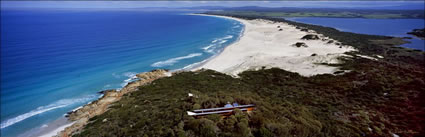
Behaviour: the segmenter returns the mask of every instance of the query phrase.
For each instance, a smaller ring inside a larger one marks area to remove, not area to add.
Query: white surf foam
[[[51,137],[55,136],[60,132],[64,130],[65,128],[70,126],[76,122],[71,122],[73,123],[69,123],[65,125],[63,125],[50,132],[49,132],[46,134],[41,135],[38,137]]]
[[[71,111],[72,112],[74,112],[81,108],[83,108],[83,106],[80,106],[76,108]],[[102,95],[103,95],[103,94],[102,93]],[[65,113],[65,115],[66,115],[66,114]]]
[[[227,42],[227,40],[223,40],[218,43],[222,44],[224,43]]]
[[[202,60],[204,61],[197,62],[186,66],[181,69],[178,70],[190,70],[206,62],[207,61],[209,60]]]
[[[16,117],[12,118],[6,120],[1,123],[1,129],[5,128],[22,121],[33,116],[40,114],[56,109],[61,108],[77,103],[81,103],[86,102],[90,100],[94,99],[95,96],[87,96],[87,97],[72,99],[64,99],[60,100],[48,105],[39,107],[36,109],[26,113],[20,115]]]
[[[229,40],[227,39],[230,39],[234,37],[231,35],[226,35],[225,37],[219,38],[216,39],[211,42],[211,44],[205,47],[203,47],[201,48],[205,51],[204,52],[211,53],[215,53],[218,51],[214,50],[218,48],[218,47],[222,47],[224,45],[221,45],[225,43]]]
[[[223,39],[229,39],[234,37],[232,35],[228,35],[222,38]]]
[[[169,66],[173,65],[173,64],[178,62],[178,61],[191,58],[195,57],[200,56],[203,54],[201,53],[194,53],[184,56],[173,58],[163,61],[160,61],[152,64],[151,66],[154,67],[160,67]]]
[[[135,76],[136,75],[138,74],[135,72],[126,72],[124,73],[123,74],[123,75],[130,78]]]
[[[212,47],[216,45],[214,44],[210,44],[210,45],[202,48],[202,49],[207,50]]]
[[[127,72],[123,74],[124,76],[129,77],[126,79],[120,84],[121,88],[116,89],[119,90],[120,90],[127,85],[127,84],[136,80],[138,80],[138,77],[136,75],[138,74],[135,72]]]

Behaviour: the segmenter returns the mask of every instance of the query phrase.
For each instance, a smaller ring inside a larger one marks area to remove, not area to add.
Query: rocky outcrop
[[[157,69],[150,72],[146,72],[142,73],[136,75],[139,80],[129,83],[125,87],[120,90],[107,90],[99,92],[103,94],[103,96],[97,100],[90,103],[74,111],[69,112],[67,116],[69,120],[75,122],[71,126],[66,128],[62,131],[58,133],[57,137],[66,137],[71,136],[76,133],[80,132],[87,123],[89,119],[95,116],[102,114],[107,111],[109,106],[113,103],[121,99],[122,96],[126,94],[137,90],[141,86],[148,84],[155,80],[163,77],[168,76],[168,71],[164,70]]]

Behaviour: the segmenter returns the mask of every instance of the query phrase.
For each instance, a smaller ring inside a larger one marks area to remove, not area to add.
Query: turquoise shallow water
[[[102,90],[120,88],[128,82],[137,73],[159,68],[163,68],[172,70],[192,67],[197,63],[217,54],[226,46],[237,40],[243,29],[243,25],[236,21],[221,18],[189,15],[181,13],[161,12],[123,11],[116,10],[112,11],[30,10],[3,10],[1,14],[1,136],[16,136],[32,129],[40,127],[61,117],[67,112],[96,99],[101,95],[96,93]]]
[[[414,36],[406,34],[414,29],[420,29],[425,27],[425,19],[375,19],[353,18],[333,18],[311,17],[297,17],[295,18],[284,18],[286,19],[294,21],[325,26],[335,28],[344,31],[364,34],[379,35],[391,36],[404,37],[411,37],[414,39],[405,39],[412,43],[401,45],[404,47],[416,49],[424,50],[425,40],[422,40]]]

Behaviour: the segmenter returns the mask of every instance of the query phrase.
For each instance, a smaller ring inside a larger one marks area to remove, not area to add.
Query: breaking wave
[[[226,43],[228,40],[229,39],[233,38],[233,36],[231,35],[227,35],[227,36],[220,38],[218,38],[212,41],[211,44],[202,48],[205,51],[203,52],[212,53],[217,53],[217,49],[219,49],[219,48],[224,46],[222,44]]]
[[[127,73],[122,74],[128,78],[126,79],[119,85],[122,87],[116,90],[119,90],[124,87],[129,83],[134,81],[138,79],[136,75],[138,74],[135,72],[125,72]]]
[[[194,53],[184,56],[173,58],[163,61],[160,61],[152,64],[151,66],[154,67],[160,67],[169,66],[173,65],[173,64],[178,62],[178,61],[191,58],[195,57],[200,56],[203,54],[201,53]]]
[[[48,105],[39,107],[36,109],[26,113],[20,115],[16,117],[12,118],[6,120],[1,123],[1,129],[2,129],[17,123],[33,116],[44,113],[48,111],[56,109],[61,108],[77,103],[84,103],[91,100],[96,98],[96,96],[87,96],[87,97],[71,99],[64,99],[60,100]]]

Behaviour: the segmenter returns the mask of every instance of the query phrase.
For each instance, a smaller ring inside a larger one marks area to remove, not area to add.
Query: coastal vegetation
[[[364,135],[373,136],[388,136],[393,133],[404,136],[411,136],[423,133],[423,111],[424,84],[423,79],[416,76],[424,74],[419,71],[413,72],[407,69],[399,70],[400,68],[390,64],[363,59],[358,61],[363,64],[354,67],[359,69],[343,75],[320,75],[308,78],[300,75],[279,69],[272,69],[256,71],[247,71],[241,74],[241,78],[233,78],[224,74],[209,70],[197,72],[185,72],[176,74],[172,77],[156,80],[151,85],[140,87],[139,91],[126,95],[122,100],[111,106],[109,111],[102,115],[94,117],[79,136],[232,136],[360,136]],[[226,118],[221,118],[217,114],[198,119],[187,115],[186,111],[202,108],[221,107],[227,102],[237,102],[241,104],[256,104],[257,108],[251,115],[238,112],[234,115]],[[188,92],[194,94],[197,98],[187,97]]]
[[[290,8],[286,7],[282,8],[274,8],[252,7],[241,7],[237,8],[230,8],[222,10],[215,11],[211,11],[208,13],[221,14],[234,15],[251,16],[255,16],[278,17],[321,17],[344,18],[355,18],[384,19],[407,18],[425,19],[424,12],[423,10],[384,10],[362,9],[334,9],[312,8]]]
[[[419,61],[414,64],[418,63],[423,64],[424,58],[423,59],[424,52],[420,50],[404,48],[397,46],[406,43],[408,43],[402,39],[404,38],[385,36],[371,35],[340,31],[334,28],[316,25],[301,23],[293,21],[286,20],[283,18],[270,17],[266,16],[244,15],[230,15],[225,12],[221,13],[211,12],[206,12],[206,14],[219,15],[224,16],[228,16],[250,20],[255,19],[262,19],[269,20],[277,22],[284,22],[294,26],[301,30],[313,30],[318,33],[331,38],[338,41],[343,45],[349,45],[355,47],[358,51],[352,53],[358,53],[366,55],[374,56],[378,55],[386,57],[385,60],[390,60],[395,59],[400,62],[411,63],[412,60],[404,60],[407,58]],[[305,37],[310,37],[309,35]],[[403,60],[405,61],[399,61]]]
[[[320,39],[317,35],[309,34],[308,34],[304,36],[300,39],[311,40],[315,40]],[[304,30],[305,30],[305,29],[304,28]]]
[[[310,77],[305,77],[295,73],[276,68],[246,71],[241,73],[238,78],[210,70],[203,70],[192,72],[176,72],[170,77],[160,78],[147,85],[141,86],[135,91],[124,95],[121,100],[110,105],[109,111],[91,118],[83,130],[73,136],[79,137],[94,136],[167,136],[189,137],[200,136],[204,137],[227,136],[255,136],[262,137],[285,136],[345,136],[418,136],[425,135],[425,84],[424,51],[401,48],[397,46],[406,42],[400,38],[359,34],[339,31],[334,28],[305,24],[267,16],[260,16],[240,14],[231,16],[245,19],[264,19],[279,22],[284,22],[302,29],[311,30],[338,41],[343,45],[349,45],[355,47],[358,51],[348,53],[352,58],[342,57],[343,64],[322,64],[338,66],[343,70],[330,74],[317,75]],[[195,118],[186,114],[186,111],[205,108],[222,107],[228,102],[236,102],[240,104],[256,104],[256,109],[251,113],[245,113],[238,111],[228,117],[221,117],[217,115],[211,115],[200,118]],[[365,55],[380,59],[367,59],[359,55]],[[189,92],[195,97],[188,97]],[[231,15],[223,13],[217,15]],[[209,14],[218,14],[214,12]]]
[[[409,34],[410,34],[422,39],[425,39],[425,28],[421,29],[415,29],[411,32],[406,33]]]
[[[292,46],[301,47],[308,47],[308,45],[307,45],[303,42],[298,42],[296,43]]]

